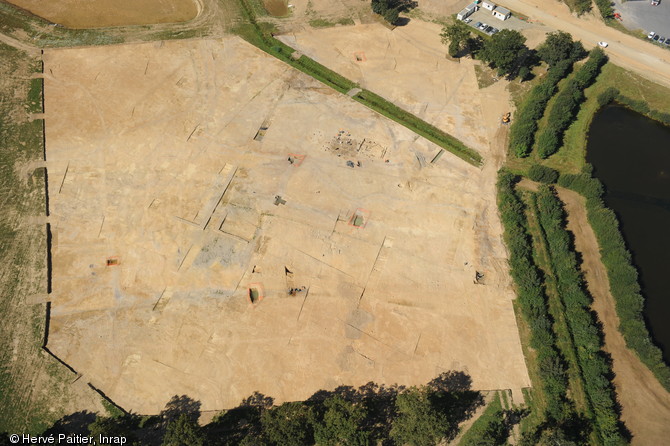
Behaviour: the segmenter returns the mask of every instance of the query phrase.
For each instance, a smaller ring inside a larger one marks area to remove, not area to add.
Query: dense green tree
[[[384,19],[390,24],[392,25],[396,24],[397,21],[399,17],[399,10],[396,8],[392,8],[387,10],[386,10],[383,15]]]
[[[371,7],[374,13],[381,15],[388,23],[393,24],[397,22],[400,12],[406,12],[416,7],[417,3],[413,0],[371,0]]]
[[[526,39],[520,32],[513,30],[505,29],[493,35],[490,39],[486,41],[478,56],[485,61],[497,69],[500,76],[513,74],[528,56],[528,49],[525,44]]]
[[[412,387],[399,394],[396,399],[396,407],[397,415],[393,422],[390,434],[392,438],[397,444],[417,446],[433,446],[449,435],[449,423],[447,417],[442,413],[436,410],[431,403],[427,389]]]
[[[597,96],[597,103],[601,106],[607,105],[616,99],[619,95],[619,90],[614,87],[609,87]]]
[[[458,53],[464,44],[466,44],[470,35],[470,28],[463,22],[458,20],[442,28],[442,33],[440,34],[443,44],[448,44],[449,46],[448,52],[450,56],[455,57]]]
[[[313,439],[312,427],[309,421],[309,410],[302,402],[288,402],[263,412],[261,416],[262,436],[266,443],[278,446],[291,446],[307,444],[311,444]]]
[[[561,31],[557,31],[548,34],[544,43],[538,48],[537,53],[540,59],[546,62],[548,65],[553,66],[562,61],[568,59],[574,61],[584,58],[587,54],[580,41],[575,42],[569,33]]]
[[[183,413],[177,418],[169,422],[163,439],[162,446],[205,446],[205,438],[201,428],[196,421],[189,415]]]
[[[602,17],[605,19],[609,19],[613,17],[614,10],[613,9],[611,0],[595,0],[596,5],[597,5]]]
[[[334,446],[338,445],[347,446],[363,446],[369,444],[370,433],[361,428],[361,424],[365,418],[366,414],[364,408],[359,405],[346,401],[341,397],[336,395],[326,399],[323,403],[323,407],[326,411],[321,415],[314,415],[314,437],[317,444],[327,446]]]
[[[547,184],[555,183],[558,179],[559,175],[557,171],[549,167],[538,164],[533,164],[530,168],[528,172],[528,176],[531,180]]]

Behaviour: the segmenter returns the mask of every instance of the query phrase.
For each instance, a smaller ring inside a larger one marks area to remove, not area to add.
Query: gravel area
[[[615,10],[621,14],[623,19],[622,22],[624,26],[631,30],[640,29],[647,33],[653,31],[662,36],[670,37],[670,0],[662,0],[658,6],[652,6],[650,0],[630,0],[623,2],[620,0],[615,0]]]

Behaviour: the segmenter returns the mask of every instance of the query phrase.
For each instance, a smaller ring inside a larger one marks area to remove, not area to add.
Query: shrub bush
[[[619,95],[619,90],[614,87],[609,87],[597,96],[597,100],[598,106],[602,107],[609,104],[616,99]]]
[[[601,15],[604,19],[608,19],[613,17],[613,9],[611,5],[611,1],[609,0],[595,0],[595,2],[599,10]]]
[[[557,171],[553,169],[539,164],[534,164],[536,165],[531,166],[528,172],[528,176],[531,180],[547,184],[551,184],[556,182],[559,175]]]

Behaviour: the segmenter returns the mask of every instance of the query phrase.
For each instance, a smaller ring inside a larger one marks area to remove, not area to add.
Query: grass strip
[[[507,429],[505,425],[505,418],[500,396],[500,392],[495,392],[495,396],[481,415],[465,433],[459,442],[459,446],[474,446],[489,445],[493,446],[506,444],[507,436]]]
[[[297,58],[291,57],[295,50],[272,36],[272,25],[257,21],[253,11],[246,0],[239,0],[244,18],[248,23],[240,25],[235,30],[238,35],[260,49],[338,91],[345,94],[354,88],[359,88],[357,84],[304,55]],[[417,134],[425,138],[469,163],[475,166],[481,165],[482,161],[481,155],[468,147],[456,138],[417,117],[378,95],[367,90],[363,90],[352,98],[376,112],[402,125]]]
[[[439,146],[445,149],[471,164],[476,166],[481,164],[482,158],[477,152],[464,145],[461,141],[410,113],[397,106],[376,94],[367,90],[364,90],[354,96],[354,99],[383,115],[395,121]]]

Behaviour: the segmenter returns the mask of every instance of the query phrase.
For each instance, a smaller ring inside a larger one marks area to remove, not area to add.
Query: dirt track
[[[660,384],[650,371],[627,346],[618,328],[619,320],[616,312],[614,300],[609,290],[609,282],[606,270],[601,261],[597,239],[586,217],[584,199],[576,193],[565,189],[559,189],[559,194],[568,214],[568,228],[575,236],[576,249],[584,257],[582,266],[589,291],[594,298],[593,309],[597,312],[605,333],[605,349],[613,358],[614,381],[619,401],[622,407],[622,419],[634,436],[632,445],[659,445],[666,444],[670,434],[670,395]]]
[[[614,63],[638,73],[655,82],[670,87],[670,51],[625,34],[606,25],[592,14],[578,18],[572,15],[565,4],[546,0],[499,0],[500,4],[539,21],[552,28],[559,29],[570,33],[577,39],[581,39],[587,48],[595,46],[598,41],[605,41],[609,43],[606,53]]]

